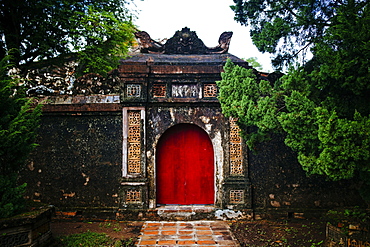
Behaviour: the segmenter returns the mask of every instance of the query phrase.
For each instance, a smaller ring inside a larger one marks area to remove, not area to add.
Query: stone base
[[[338,227],[332,225],[328,223],[326,229],[326,238],[325,245],[329,247],[366,247],[370,246],[370,235],[367,230],[361,230],[361,227],[355,227],[355,225],[350,225],[354,227],[352,228],[354,229],[345,229]]]
[[[47,208],[19,215],[13,217],[0,220],[0,246],[5,247],[21,246],[34,247],[43,247],[49,246],[52,241],[52,234],[50,228],[50,223],[53,210],[52,206]]]

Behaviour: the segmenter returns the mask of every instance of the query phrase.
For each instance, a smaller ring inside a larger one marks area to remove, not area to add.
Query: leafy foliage
[[[248,144],[252,146],[255,141],[267,140],[269,131],[286,133],[285,143],[297,152],[298,160],[304,169],[310,174],[323,174],[334,180],[353,178],[358,171],[366,184],[370,168],[369,164],[370,154],[370,98],[370,76],[369,47],[370,33],[365,24],[370,22],[370,10],[368,6],[364,8],[346,6],[337,10],[337,16],[332,20],[334,24],[327,30],[327,34],[314,48],[314,59],[304,67],[292,69],[278,82],[273,85],[269,82],[258,78],[252,71],[232,65],[228,60],[220,83],[220,100],[225,114],[239,118],[240,123],[256,127],[256,131],[246,134]]]
[[[336,17],[341,8],[354,7],[359,6],[363,8],[369,2],[365,0],[352,0],[348,1],[332,0],[323,1],[311,0],[286,0],[282,1],[266,0],[234,0],[235,5],[230,6],[235,13],[235,20],[244,25],[248,25],[251,27],[250,32],[253,42],[261,52],[267,52],[276,54],[272,64],[278,68],[288,64],[300,54],[304,55],[308,48],[321,41],[326,37],[328,29],[334,25],[333,18],[337,18]]]
[[[9,66],[9,56],[0,61],[0,111],[1,115],[0,122],[0,197],[0,217],[7,217],[14,213],[18,212],[22,207],[22,193],[26,185],[17,186],[17,176],[18,172],[24,164],[28,154],[32,151],[36,144],[34,142],[39,122],[39,117],[41,113],[41,104],[35,107],[31,105],[31,100],[26,98],[22,87],[18,85],[16,81],[8,77],[7,73]]]
[[[17,182],[17,178],[15,176],[9,177],[11,176],[6,176],[0,175],[0,196],[1,194],[0,203],[0,218],[10,217],[17,213],[22,211],[24,207],[25,203],[23,196],[24,192],[25,192],[26,184],[21,185],[16,187]]]
[[[111,64],[117,61],[116,57],[125,54],[134,37],[133,35],[134,27],[131,21],[131,17],[125,6],[126,2],[122,0],[100,0],[96,1],[84,0],[41,0],[31,1],[25,0],[19,1],[3,0],[0,6],[0,58],[12,49],[17,49],[18,53],[14,56],[14,62],[26,67],[34,62],[59,56],[62,60],[66,56],[77,55],[81,60],[81,74],[92,70],[96,73],[104,72],[117,65]]]
[[[264,69],[263,68],[261,64],[257,61],[257,57],[251,57],[244,60],[247,61],[251,67],[252,66],[255,69],[260,71]]]

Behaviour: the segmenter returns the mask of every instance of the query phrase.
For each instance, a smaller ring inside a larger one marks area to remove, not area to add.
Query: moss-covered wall
[[[28,183],[27,196],[32,199],[62,207],[86,207],[111,207],[118,206],[118,198],[119,179],[121,174],[122,158],[122,113],[106,113],[86,112],[77,114],[51,114],[45,113],[42,119],[37,142],[39,145],[33,153],[27,165],[21,175],[21,181]]]
[[[258,211],[272,211],[299,212],[333,208],[343,206],[360,206],[364,204],[355,187],[355,181],[341,181],[337,182],[327,181],[324,176],[314,175],[308,177],[297,160],[296,155],[290,148],[286,147],[281,136],[273,136],[271,140],[264,144],[257,145],[254,152],[250,151],[249,158],[250,180],[252,185],[253,195],[253,202],[254,208]]]
[[[122,112],[116,112],[44,113],[39,131],[38,146],[33,153],[25,168],[21,173],[20,181],[28,183],[27,192],[27,197],[31,199],[54,205],[61,208],[72,208],[87,207],[106,208],[119,207],[122,166]],[[247,192],[244,208],[251,208],[260,213],[268,212],[297,213],[346,206],[365,205],[357,192],[354,181],[330,182],[319,176],[307,177],[296,159],[294,152],[284,145],[282,137],[274,136],[270,142],[256,146],[255,152],[248,151],[246,166],[247,184],[251,186],[251,193]],[[214,146],[216,175],[216,207],[221,208],[229,207],[227,189],[240,189],[240,183],[233,180],[229,183],[228,166],[229,159],[228,148],[228,122],[221,113],[221,109],[216,105],[207,107],[179,105],[175,106],[157,106],[147,107],[146,150],[146,175],[148,183],[148,198],[150,207],[155,208],[155,160],[156,144],[163,133],[172,126],[182,123],[196,124],[207,132]]]

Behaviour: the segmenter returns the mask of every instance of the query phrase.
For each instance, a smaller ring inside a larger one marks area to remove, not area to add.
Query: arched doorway
[[[179,124],[172,127],[165,132],[160,139],[157,146],[156,167],[156,178],[157,200],[157,204],[179,204],[183,205],[198,204],[214,204],[214,156],[212,143],[206,132],[198,126],[191,124]]]

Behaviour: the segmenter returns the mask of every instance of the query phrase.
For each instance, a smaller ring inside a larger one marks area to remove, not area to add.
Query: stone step
[[[238,247],[240,246],[237,240],[232,233],[227,223],[223,221],[148,221],[143,224],[136,246],[140,247],[149,246],[209,246]]]
[[[215,213],[214,215],[215,208],[214,206],[200,205],[188,205],[184,206],[178,205],[168,205],[164,206],[161,206],[156,209],[158,216],[159,216],[163,219],[182,220],[193,220],[210,219],[214,219]]]

